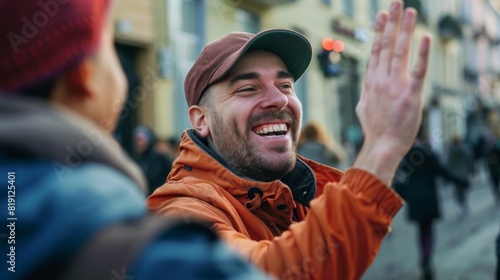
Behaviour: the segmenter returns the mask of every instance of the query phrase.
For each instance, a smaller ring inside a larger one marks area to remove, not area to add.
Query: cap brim
[[[240,50],[229,57],[217,70],[211,78],[209,84],[212,84],[218,81],[228,74],[231,69],[244,54],[252,50],[262,50],[271,52],[280,57],[285,64],[288,70],[293,75],[295,82],[301,77],[308,67],[311,61],[312,55],[312,49],[308,40],[301,34],[292,30],[280,29],[271,29],[258,33],[244,45]]]

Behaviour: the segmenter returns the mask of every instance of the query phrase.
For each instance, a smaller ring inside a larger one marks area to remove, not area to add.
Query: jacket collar
[[[276,181],[269,183],[271,185],[282,182],[291,189],[294,201],[306,206],[309,206],[309,202],[316,196],[316,179],[313,171],[303,160],[297,157],[296,163],[294,169],[288,174]],[[212,148],[207,138],[200,137],[193,129],[188,129],[183,137],[189,137],[196,145],[199,148],[226,169],[242,180],[256,182],[255,180],[241,176],[229,168],[225,162]],[[259,185],[266,184],[265,182],[259,182]]]

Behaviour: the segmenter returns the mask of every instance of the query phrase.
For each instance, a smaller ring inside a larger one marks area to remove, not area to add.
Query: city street
[[[433,262],[436,280],[490,280],[494,279],[496,260],[494,252],[495,238],[499,231],[499,208],[495,206],[494,199],[484,170],[473,180],[474,184],[470,190],[468,198],[470,209],[469,215],[462,219],[459,214],[459,209],[454,199],[452,185],[440,188],[442,217],[436,224],[436,238]],[[362,279],[367,280],[387,280],[391,279],[406,280],[420,279],[419,262],[416,233],[417,227],[407,220],[407,209],[403,208],[394,219],[392,231],[383,242],[379,255]]]

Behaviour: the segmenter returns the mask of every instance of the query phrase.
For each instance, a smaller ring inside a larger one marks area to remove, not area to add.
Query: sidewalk
[[[436,280],[492,280],[496,263],[494,251],[494,241],[500,229],[500,220],[499,209],[495,204],[487,175],[484,171],[478,174],[474,180],[468,195],[468,200],[470,207],[470,214],[462,220],[459,215],[459,209],[455,200],[452,186],[444,186],[438,189],[441,201],[442,218],[436,223],[436,234],[434,262]],[[394,219],[392,231],[386,238],[375,261],[361,280],[415,280],[420,279],[416,230],[416,226],[407,220],[407,210],[404,206]]]

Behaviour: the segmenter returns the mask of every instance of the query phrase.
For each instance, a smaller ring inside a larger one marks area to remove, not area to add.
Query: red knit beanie
[[[33,0],[11,1],[0,1],[0,95],[9,92],[14,92],[19,89],[24,88],[57,76],[80,60],[96,50],[100,42],[101,34],[106,23],[107,16],[110,0]]]

